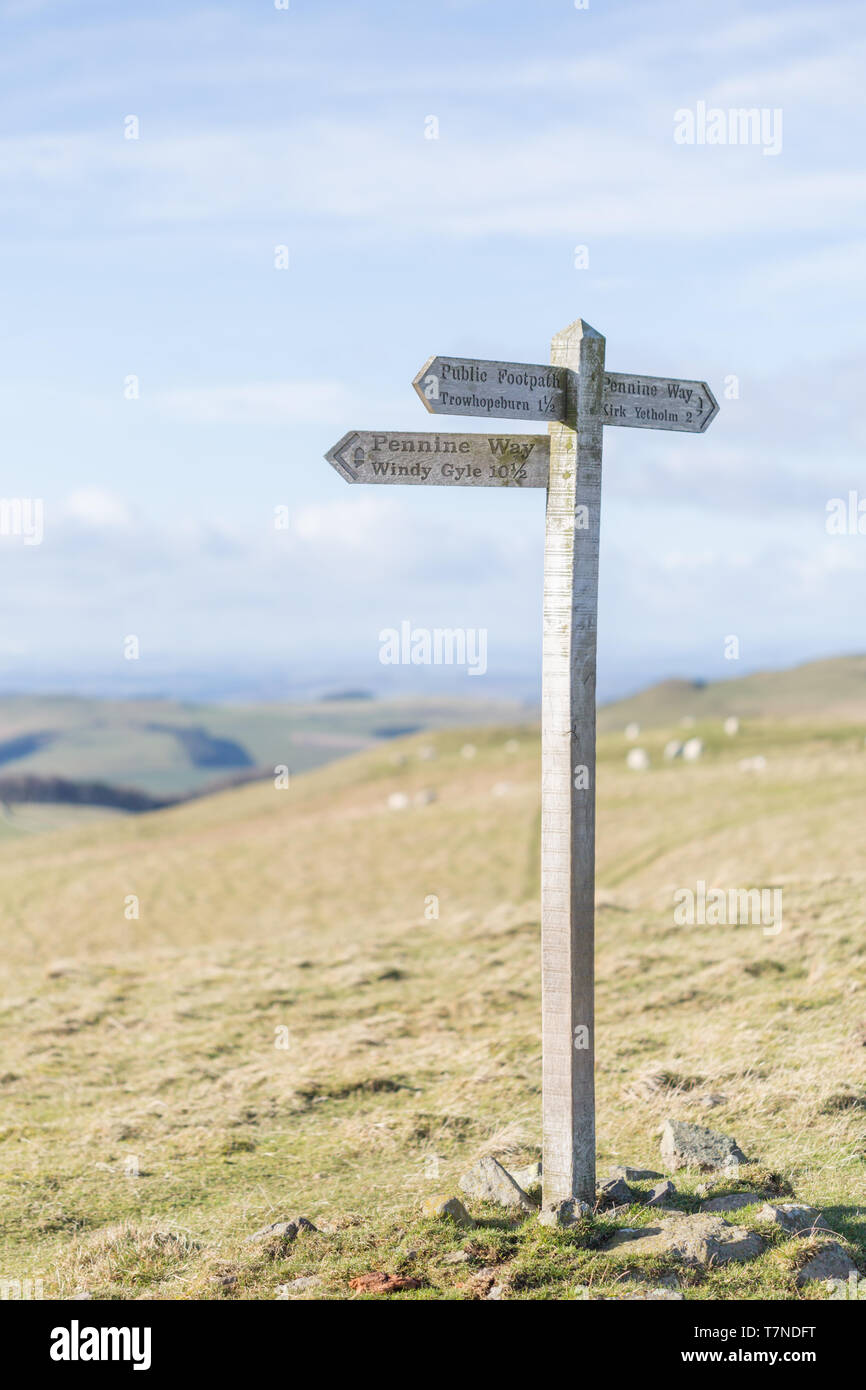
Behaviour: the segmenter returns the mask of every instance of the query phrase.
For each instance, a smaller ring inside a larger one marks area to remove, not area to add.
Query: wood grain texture
[[[595,704],[598,561],[603,427],[602,417],[605,339],[580,319],[552,339],[551,362],[567,370],[565,421],[549,426],[551,446],[546,522],[544,586],[542,727],[542,852],[543,1199],[546,1203],[573,1197],[595,1203],[594,1036]]]

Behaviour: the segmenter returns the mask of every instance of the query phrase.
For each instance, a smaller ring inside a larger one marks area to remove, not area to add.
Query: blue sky
[[[0,179],[3,276],[0,391],[4,424],[2,497],[44,498],[43,544],[0,535],[0,687],[286,695],[335,684],[535,694],[539,678],[543,496],[478,489],[349,488],[322,459],[348,428],[430,427],[410,380],[432,353],[545,362],[552,334],[580,315],[605,334],[611,369],[707,379],[723,406],[706,436],[606,430],[598,685],[605,698],[667,675],[719,676],[862,648],[866,535],[827,535],[827,500],[866,488],[863,471],[864,106],[866,14],[858,4],[639,4],[441,0],[436,6],[291,0],[288,12],[265,0],[225,5],[15,2],[0,4]],[[378,632],[407,618],[417,625],[488,629],[488,675],[380,666]],[[676,144],[675,112],[706,105],[782,110],[782,148]],[[127,634],[140,637],[140,660],[122,659]],[[739,637],[739,661],[725,660],[725,637]],[[275,269],[275,246],[289,247],[289,269]],[[575,246],[588,247],[589,268],[575,269]],[[138,377],[139,399],[123,397],[129,376]],[[288,507],[288,529],[273,527],[278,506]],[[440,138],[424,138],[432,114]],[[735,376],[739,399],[722,397]]]

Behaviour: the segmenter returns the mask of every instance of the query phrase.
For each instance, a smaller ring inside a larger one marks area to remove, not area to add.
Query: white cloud
[[[10,138],[0,141],[0,167],[8,223],[14,215],[26,227],[52,231],[59,216],[77,226],[85,207],[99,205],[105,224],[120,229],[216,222],[274,227],[301,213],[304,227],[325,223],[331,237],[348,223],[388,240],[401,240],[431,229],[453,238],[509,234],[532,238],[636,235],[681,242],[765,232],[833,230],[860,211],[866,192],[866,176],[861,167],[811,168],[776,160],[771,174],[759,149],[684,148],[674,145],[672,109],[634,118],[621,129],[558,122],[525,135],[479,130],[448,131],[440,141],[426,141],[403,121],[359,118],[351,122],[309,120],[278,135],[263,128],[126,142],[87,133]]]
[[[357,395],[337,380],[294,380],[279,382],[264,382],[206,387],[194,387],[155,392],[150,400],[156,410],[176,419],[199,424],[248,423],[281,425],[311,422],[344,414],[357,404]]]
[[[126,503],[121,497],[97,488],[89,488],[75,491],[67,499],[65,510],[69,517],[88,526],[99,527],[124,527],[130,523],[130,514]]]

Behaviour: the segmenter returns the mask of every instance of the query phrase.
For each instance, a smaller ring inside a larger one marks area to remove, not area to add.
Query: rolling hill
[[[70,697],[0,696],[0,802],[19,803],[12,790],[40,778],[39,800],[50,800],[50,778],[82,784],[61,799],[70,805],[65,813],[55,810],[53,824],[76,823],[82,812],[73,802],[86,800],[85,783],[126,790],[163,802],[207,792],[230,782],[266,776],[285,764],[294,775],[414,731],[474,724],[502,724],[532,717],[534,713],[514,700],[422,697],[383,700],[353,697],[347,691],[344,697],[300,704],[196,705],[171,700],[101,700]],[[632,721],[649,730],[735,715],[752,719],[861,721],[866,730],[866,657],[847,657],[804,665],[793,670],[764,672],[712,683],[669,680],[599,709],[599,730],[614,733]],[[9,813],[7,806],[0,834],[26,833],[49,821],[29,811]],[[115,806],[124,799],[104,794],[100,803]]]
[[[168,700],[109,700],[46,696],[0,696],[0,779],[33,776],[103,783],[134,789],[162,799],[199,793],[232,777],[251,776],[284,764],[295,774],[405,733],[428,728],[506,721],[522,717],[520,704],[510,700],[424,697],[380,700],[361,698],[326,699],[305,704],[198,705]]]
[[[599,728],[607,732],[634,720],[649,729],[679,724],[684,720],[722,719],[728,715],[779,720],[794,719],[860,721],[866,729],[866,656],[857,655],[810,662],[788,670],[770,670],[713,682],[678,680],[667,680],[599,710]]]

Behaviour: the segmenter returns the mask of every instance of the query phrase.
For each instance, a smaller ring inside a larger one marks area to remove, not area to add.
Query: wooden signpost
[[[547,487],[543,614],[541,913],[542,945],[543,1201],[545,1205],[572,1198],[595,1202],[594,977],[596,666],[598,568],[603,426],[608,425],[703,433],[719,410],[706,382],[609,373],[605,368],[605,338],[580,319],[554,337],[549,366],[445,357],[431,357],[412,383],[430,413],[549,421],[549,436],[355,431],[344,436],[325,457],[349,482],[474,486]]]

